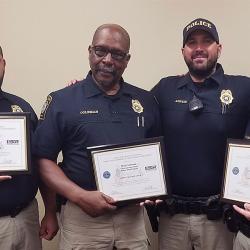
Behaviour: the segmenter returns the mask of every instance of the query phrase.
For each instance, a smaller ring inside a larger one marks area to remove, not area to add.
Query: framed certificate
[[[28,173],[30,172],[31,159],[30,150],[30,127],[29,129],[30,113],[0,113],[0,175],[10,175]]]
[[[241,140],[229,139],[227,145],[227,149],[225,161],[224,175],[221,194],[221,199],[226,202],[240,205],[246,202],[250,203],[250,140]]]
[[[162,198],[170,195],[170,192],[167,180],[168,176],[166,172],[166,163],[164,151],[163,138],[161,137],[142,140],[143,141],[124,144],[95,147],[88,148],[91,155],[97,187],[97,189],[105,194],[110,196],[120,203],[150,199]]]

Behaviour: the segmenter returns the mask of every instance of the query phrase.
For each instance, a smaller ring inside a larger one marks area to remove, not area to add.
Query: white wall
[[[250,60],[248,46],[250,42],[250,24],[249,20],[250,0],[212,0],[208,1],[194,0],[111,0],[102,1],[98,0],[87,1],[83,0],[45,0],[41,1],[35,0],[0,0],[0,43],[3,48],[5,57],[7,61],[6,74],[3,87],[4,90],[21,96],[31,103],[38,115],[47,94],[51,91],[65,86],[66,82],[73,78],[83,79],[89,69],[87,57],[87,48],[90,43],[95,28],[104,23],[118,23],[128,30],[131,36],[131,53],[132,57],[124,76],[125,80],[149,90],[162,77],[168,75],[181,74],[187,71],[180,52],[182,41],[182,29],[190,21],[198,17],[204,17],[214,22],[217,27],[223,47],[222,55],[220,59],[226,72],[230,74],[237,74],[250,75]],[[56,240],[46,245],[45,250],[56,249],[54,245]]]

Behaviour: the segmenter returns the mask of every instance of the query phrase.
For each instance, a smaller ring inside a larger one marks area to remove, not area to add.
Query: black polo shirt
[[[152,90],[159,103],[162,122],[166,145],[167,162],[168,164],[173,193],[178,195],[198,197],[199,196],[207,196],[220,193],[224,163],[226,140],[230,138],[242,139],[249,119],[250,111],[250,79],[246,77],[240,76],[225,75],[221,66],[218,63],[216,72],[204,82],[200,84],[192,82],[190,75],[168,77],[162,79]],[[204,107],[199,113],[191,113],[188,106],[194,95],[203,102]]]
[[[99,89],[89,73],[86,79],[74,85],[52,93],[49,95],[45,105],[41,114],[41,118],[35,134],[35,153],[38,157],[52,160],[56,160],[59,152],[62,151],[63,157],[62,169],[69,178],[83,188],[90,190],[96,189],[92,167],[87,152],[86,148],[90,146],[94,146],[129,142],[159,135],[160,131],[160,123],[158,107],[152,94],[146,91],[133,86],[124,82],[121,83],[121,88],[117,94],[113,96],[108,96]]]
[[[25,205],[34,199],[37,192],[38,186],[38,177],[36,169],[34,163],[32,166],[32,175],[13,175],[11,180],[7,180],[0,182],[0,213],[5,211],[9,211],[21,205]],[[0,89],[0,112],[31,112],[31,120],[30,124],[31,132],[31,137],[32,139],[33,132],[36,126],[37,122],[37,118],[31,106],[25,101],[19,97],[2,91]]]

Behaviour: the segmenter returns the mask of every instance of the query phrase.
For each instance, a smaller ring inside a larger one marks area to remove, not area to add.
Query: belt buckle
[[[187,209],[188,214],[201,214],[201,207],[200,203],[196,201],[191,201],[193,202],[189,202],[185,205],[187,205],[186,209]]]

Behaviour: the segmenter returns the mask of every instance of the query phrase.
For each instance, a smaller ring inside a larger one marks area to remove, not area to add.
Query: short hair
[[[3,56],[3,52],[1,46],[0,47],[0,56],[4,57]]]
[[[93,42],[98,34],[98,33],[104,29],[114,29],[120,33],[121,34],[122,34],[127,43],[128,49],[129,51],[130,47],[130,37],[128,33],[124,28],[117,24],[113,24],[112,23],[108,24],[104,24],[98,27],[95,32],[93,36],[92,43],[93,45]]]

